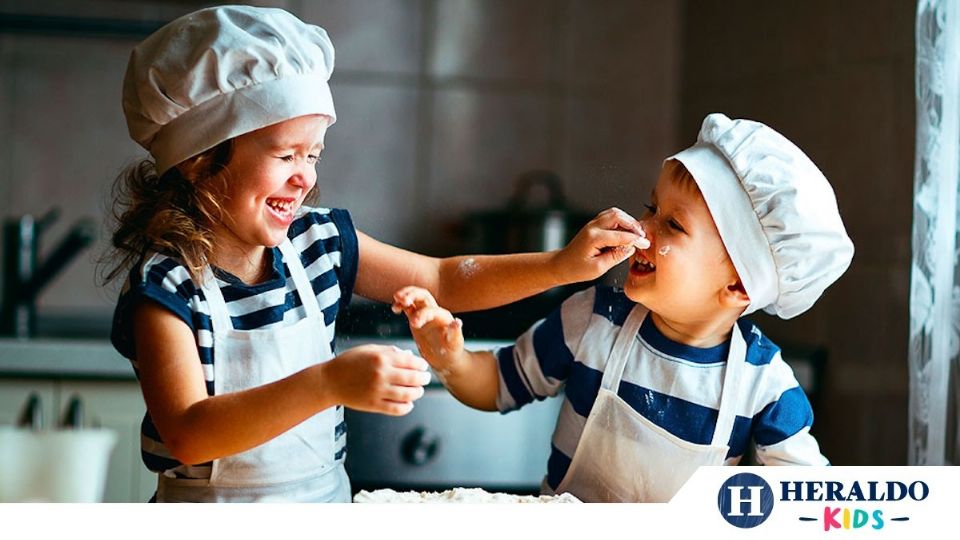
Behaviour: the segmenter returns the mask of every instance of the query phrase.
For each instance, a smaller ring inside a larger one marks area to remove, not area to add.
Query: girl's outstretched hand
[[[603,211],[581,229],[568,245],[556,253],[556,267],[565,282],[571,283],[587,281],[600,277],[609,270],[632,255],[636,249],[647,249],[650,244],[639,222],[624,211],[614,207]]]
[[[413,402],[424,395],[423,386],[429,384],[431,377],[427,362],[411,353],[392,346],[366,345],[349,349],[323,365],[323,375],[333,381],[338,403],[356,410],[398,416],[408,414],[413,408]]]
[[[421,287],[409,286],[395,292],[392,308],[395,313],[403,312],[407,317],[411,331],[422,355],[437,372],[441,379],[455,368],[456,364],[464,358],[464,340],[462,332],[462,321],[454,316],[447,310],[439,306],[431,293]]]

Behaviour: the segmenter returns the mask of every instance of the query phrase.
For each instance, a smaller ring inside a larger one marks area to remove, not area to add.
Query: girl
[[[495,257],[433,259],[383,244],[355,230],[346,210],[304,207],[315,190],[316,168],[328,129],[337,119],[328,84],[334,61],[334,51],[324,29],[304,23],[284,10],[238,6],[205,9],[173,21],[133,49],[124,82],[123,106],[131,136],[153,156],[121,176],[114,244],[117,261],[107,279],[130,270],[114,316],[113,344],[133,362],[148,410],[142,426],[142,456],[148,468],[159,473],[157,501],[349,501],[350,489],[343,466],[345,451],[343,406],[392,415],[408,414],[429,380],[425,360],[389,347],[363,346],[333,355],[336,315],[354,293],[386,303],[403,284],[422,286],[454,310],[477,310],[505,304],[557,285],[596,278],[645,243],[635,220],[614,208],[597,216],[563,251]]]

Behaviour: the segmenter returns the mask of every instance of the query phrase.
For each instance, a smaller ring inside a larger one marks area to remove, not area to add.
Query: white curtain
[[[919,465],[960,464],[960,431],[957,426],[960,415],[960,368],[960,257],[958,240],[960,184],[960,15],[960,0],[919,0],[916,23],[916,81],[917,117],[914,189],[913,258],[911,276],[909,364],[910,371],[909,463]]]

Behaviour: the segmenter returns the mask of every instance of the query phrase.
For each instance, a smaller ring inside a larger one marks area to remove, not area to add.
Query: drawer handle
[[[83,404],[81,398],[76,395],[71,397],[61,423],[61,426],[65,428],[80,429],[84,427],[84,417]]]
[[[23,427],[27,427],[34,431],[38,431],[42,429],[44,423],[42,407],[42,402],[39,394],[33,391],[29,396],[25,404],[18,422],[18,426]]]
[[[401,443],[401,455],[405,462],[417,466],[422,466],[427,464],[433,460],[437,454],[440,448],[440,437],[433,432],[422,427],[418,427],[405,436]]]

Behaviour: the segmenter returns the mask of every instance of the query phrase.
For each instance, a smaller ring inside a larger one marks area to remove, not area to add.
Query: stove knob
[[[421,466],[426,464],[433,460],[439,449],[440,445],[440,437],[433,432],[422,427],[418,427],[406,435],[401,442],[401,455],[404,461],[412,465]]]

